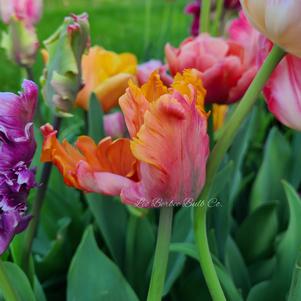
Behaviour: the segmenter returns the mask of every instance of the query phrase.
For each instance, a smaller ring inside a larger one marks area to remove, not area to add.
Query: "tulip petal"
[[[144,123],[136,137],[131,143],[131,148],[134,155],[141,163],[140,168],[141,180],[139,184],[133,183],[122,191],[121,195],[123,202],[138,206],[141,202],[138,191],[143,192],[143,195],[146,200],[146,207],[153,207],[156,199],[161,198],[165,202],[183,203],[184,199],[192,199],[196,197],[203,186],[205,179],[205,173],[206,161],[209,153],[208,144],[208,137],[206,131],[206,117],[198,111],[195,105],[196,98],[192,101],[188,101],[183,97],[180,99],[176,99],[171,95],[165,95],[160,97],[157,101],[151,104],[149,109],[145,114]],[[133,199],[133,195],[137,195],[138,199]]]
[[[278,120],[287,126],[301,131],[301,72],[300,74],[301,66],[301,59],[288,54],[277,67],[264,89],[264,94],[270,111],[275,115]]]
[[[149,102],[148,102],[140,88],[137,87],[133,82],[129,82],[129,87],[126,92],[119,100],[119,104],[124,115],[126,124],[130,135],[132,138],[136,135],[144,121],[144,115],[149,106]]]

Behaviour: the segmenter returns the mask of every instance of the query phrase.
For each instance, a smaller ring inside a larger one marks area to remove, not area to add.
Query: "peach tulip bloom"
[[[139,207],[156,207],[172,205],[180,205],[195,200],[201,191],[205,181],[206,169],[206,163],[209,153],[209,139],[207,133],[207,115],[203,110],[205,92],[196,70],[187,70],[182,74],[176,75],[172,88],[168,89],[160,79],[158,72],[154,72],[147,83],[140,88],[132,82],[126,92],[119,100],[130,135],[130,139],[121,138],[114,141],[109,137],[103,139],[97,145],[90,137],[82,136],[76,142],[76,148],[65,141],[61,144],[56,138],[56,133],[50,125],[45,125],[42,129],[44,140],[42,155],[42,162],[51,161],[57,166],[64,177],[65,182],[69,185],[85,191],[113,195],[120,195],[123,203]]]
[[[97,46],[90,48],[90,49],[88,54],[83,56],[82,63],[82,67],[84,87],[77,95],[76,104],[86,110],[88,110],[90,94],[94,92],[102,105],[104,111],[107,112],[114,107],[118,105],[118,99],[125,91],[128,86],[128,81],[135,78],[137,63],[137,59],[133,54],[127,53],[117,54]]]
[[[270,40],[288,52],[301,58],[301,24],[300,20],[301,12],[301,0],[240,0],[245,13],[253,25],[264,35]]]
[[[174,48],[168,43],[165,48],[166,59],[172,75],[174,75],[178,72],[182,72],[186,68],[194,68],[200,71],[204,86],[207,91],[206,99],[206,103],[230,104],[241,99],[254,77],[256,73],[257,67],[248,63],[245,49],[241,44],[233,40],[226,40],[222,38],[211,37],[209,34],[201,34],[195,38],[189,38],[182,42],[179,48]]]

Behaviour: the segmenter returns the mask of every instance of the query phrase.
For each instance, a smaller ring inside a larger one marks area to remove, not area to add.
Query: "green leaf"
[[[96,223],[109,250],[113,258],[121,268],[124,264],[124,259],[126,239],[126,231],[124,231],[127,226],[128,217],[128,213],[125,206],[115,199],[111,197],[98,194],[91,193],[85,195],[90,209],[95,219]]]
[[[235,283],[236,287],[242,290],[244,298],[247,294],[248,293],[251,286],[247,268],[243,258],[235,242],[232,238],[233,237],[229,236],[227,242],[226,247],[225,264],[231,275],[234,283]]]
[[[150,280],[151,268],[152,261],[155,248],[156,238],[154,228],[147,216],[141,217],[131,214],[128,220],[127,230],[125,260],[125,274],[128,281],[137,293],[141,300],[146,300],[147,296],[148,288],[148,284]]]
[[[67,301],[97,301],[101,300],[120,301],[138,301],[138,299],[134,292],[121,273],[117,266],[107,257],[103,253],[98,247],[95,240],[92,227],[91,226],[86,229],[81,242],[73,259],[68,273],[67,296]]]
[[[238,229],[236,233],[236,241],[245,259],[248,263],[253,261],[262,259],[269,255],[272,250],[275,238],[278,231],[277,207],[277,203],[273,202],[263,205],[255,210],[251,215],[247,217],[240,227]]]
[[[219,262],[217,258],[213,257],[213,259],[217,274],[222,286],[223,290],[224,290],[227,297],[227,300],[236,301],[243,301],[243,299],[241,295],[238,291],[229,273],[225,267]],[[199,263],[198,257],[198,253],[195,245],[191,243],[178,243],[174,244],[170,244],[170,251],[175,252],[180,252],[198,261]]]
[[[300,215],[301,217],[301,199],[291,185],[284,181],[282,181],[289,205],[289,213],[290,217],[288,226],[284,234],[282,235],[276,248],[276,265],[273,271],[272,278],[268,281],[262,282],[254,287],[250,292],[247,301],[266,301],[285,300],[290,286],[294,267],[301,248],[301,238],[300,234],[301,222]]]
[[[71,222],[70,218],[66,217],[59,221],[60,226],[57,233],[56,238],[49,246],[45,245],[41,239],[35,239],[33,248],[36,252],[35,258],[36,264],[36,269],[37,273],[42,280],[48,279],[51,275],[65,272],[67,268],[70,261],[70,257],[69,257],[72,253],[69,248],[70,248],[68,232]]]
[[[89,101],[88,122],[88,126],[89,136],[93,138],[94,139],[96,143],[100,140],[105,136],[103,124],[103,116],[104,114],[101,106],[99,101],[94,93],[92,93]]]
[[[192,241],[193,237],[191,219],[191,208],[181,208],[176,214],[174,220],[171,242],[173,244],[179,242],[188,242]],[[164,295],[166,295],[170,290],[174,283],[181,273],[183,269],[185,262],[185,256],[182,254],[170,254],[168,262],[167,273],[164,290]]]
[[[280,133],[278,129],[274,127],[271,130],[268,137],[265,148],[263,162],[261,166],[251,192],[250,208],[252,212],[263,203],[278,200],[284,200],[285,198],[283,191],[281,187],[281,180],[288,178],[289,169],[287,168],[289,165],[291,157],[291,153],[290,146],[285,137]]]
[[[30,285],[29,281],[22,270],[15,264],[10,262],[2,262],[1,264],[4,271],[6,275],[8,280],[11,284],[18,299],[18,301],[34,301],[36,300],[33,292]],[[5,300],[10,301],[8,292],[2,281],[0,281],[0,289],[5,299]]]

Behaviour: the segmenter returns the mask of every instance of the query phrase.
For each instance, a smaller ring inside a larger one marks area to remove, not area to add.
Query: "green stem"
[[[206,183],[198,199],[200,201],[207,201],[210,195],[210,191],[216,174],[225,154],[233,141],[237,133],[240,126],[247,116],[256,102],[261,91],[273,71],[284,56],[285,52],[277,46],[274,46],[252,83],[228,122],[221,137],[216,144],[208,160],[207,169]],[[225,300],[218,278],[215,271],[210,252],[207,239],[206,226],[206,206],[201,207],[197,206],[194,209],[194,228],[197,248],[199,254],[200,262],[208,288],[214,301],[220,301]]]
[[[0,276],[1,290],[5,298],[5,300],[10,301],[21,301],[18,296],[13,286],[11,285],[10,280],[6,272],[6,270],[3,262],[0,258]]]
[[[216,8],[214,21],[212,27],[212,34],[213,36],[217,36],[219,32],[220,25],[220,21],[222,16],[224,4],[224,0],[217,0],[216,3]]]
[[[162,297],[167,268],[168,260],[170,239],[171,237],[173,209],[173,207],[164,207],[160,209],[160,217],[158,230],[157,243],[154,258],[153,268],[151,278],[150,285],[148,293],[147,301],[160,301]]]
[[[37,192],[35,199],[33,203],[32,215],[33,217],[27,231],[26,231],[23,249],[22,258],[22,269],[27,275],[29,279],[32,279],[30,272],[30,259],[33,242],[39,224],[40,216],[44,200],[47,189],[48,182],[51,174],[52,165],[50,161],[44,164],[40,181],[40,185]],[[56,130],[59,130],[61,122],[61,117],[55,117],[54,120],[53,125]]]
[[[144,41],[144,53],[145,59],[147,59],[149,55],[148,55],[150,43],[151,25],[151,14],[152,4],[152,0],[145,0],[145,22]]]
[[[200,24],[201,28],[200,27],[200,32],[209,32],[210,30],[210,20],[211,4],[211,0],[204,0],[202,1],[201,12],[201,20]]]

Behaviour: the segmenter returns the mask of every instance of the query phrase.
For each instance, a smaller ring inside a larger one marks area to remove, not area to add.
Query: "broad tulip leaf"
[[[241,289],[244,296],[246,296],[249,291],[251,284],[248,273],[247,267],[241,254],[235,242],[232,238],[231,236],[228,236],[226,247],[225,264],[228,270],[229,270],[233,280],[237,288]]]
[[[273,202],[265,204],[258,208],[249,216],[245,220],[238,229],[236,233],[236,240],[239,247],[247,263],[255,260],[259,260],[264,258],[269,255],[273,247],[274,241],[276,237],[278,230],[277,207],[277,203]]]
[[[124,260],[126,237],[126,229],[128,218],[128,214],[125,206],[115,199],[111,197],[98,194],[91,193],[85,195],[88,202],[89,207],[95,219],[96,223],[109,250],[114,260],[122,268],[124,264]]]
[[[135,290],[135,291],[140,298],[140,300],[147,300],[148,284],[150,280],[152,262],[156,241],[155,230],[152,224],[146,216],[138,217],[132,214],[131,214],[128,220],[127,230],[125,260],[125,268],[124,268],[127,280]]]
[[[270,280],[262,282],[255,286],[250,292],[247,301],[265,301],[286,300],[291,282],[293,270],[301,247],[301,238],[300,234],[301,222],[300,215],[301,217],[301,199],[291,185],[284,181],[283,184],[289,207],[289,221],[288,226],[285,232],[281,237],[276,248],[276,265],[273,272],[272,277]]]
[[[227,298],[227,300],[236,301],[243,301],[243,299],[237,288],[236,288],[230,275],[226,268],[214,257],[213,258],[213,259],[217,274]],[[198,253],[195,245],[191,243],[178,243],[174,244],[170,244],[170,251],[175,252],[180,252],[198,261]]]
[[[0,268],[3,268],[7,277],[13,288],[18,299],[18,301],[36,301],[36,299],[31,287],[29,281],[22,270],[15,264],[10,262],[2,262],[2,267]],[[4,287],[3,282],[0,281],[0,289],[3,295],[5,300],[10,301],[8,293],[5,286]]]
[[[120,301],[138,301],[138,299],[134,292],[116,265],[99,249],[95,240],[92,227],[90,225],[84,233],[82,240],[73,259],[68,273],[67,296],[67,301],[97,301],[101,300]]]
[[[89,136],[93,138],[97,144],[104,136],[105,136],[103,122],[103,116],[104,114],[101,106],[99,101],[94,93],[93,93],[90,98],[89,102],[88,121],[88,126]]]
[[[191,208],[187,207],[188,208],[182,207],[176,214],[174,220],[172,235],[171,241],[173,244],[179,242],[190,242],[193,238],[191,219]],[[183,269],[185,262],[185,255],[177,253],[179,254],[173,253],[175,254],[170,254],[168,263],[166,281],[165,279],[164,295],[168,293],[174,283],[181,273]]]
[[[251,211],[253,211],[263,203],[278,200],[286,200],[281,186],[281,180],[288,178],[289,169],[287,168],[289,165],[291,157],[291,151],[290,146],[285,137],[280,133],[278,129],[274,127],[270,131],[265,147],[263,162],[261,166],[254,184],[252,188],[250,204]]]

